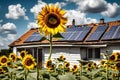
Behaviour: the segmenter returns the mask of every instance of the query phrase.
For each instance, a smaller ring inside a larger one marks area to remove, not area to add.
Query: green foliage
[[[23,64],[22,63],[22,59],[17,59],[17,61],[13,62],[10,58],[10,64],[11,64],[10,66],[2,65],[1,64],[0,68],[4,69],[2,71],[1,69],[0,75],[0,79],[3,80],[119,80],[120,74],[120,69],[119,65],[117,66],[115,65],[119,63],[119,59],[114,59],[117,61],[112,61],[112,63],[109,59],[109,57],[108,55],[104,55],[104,56],[108,57],[104,59],[104,64],[100,62],[100,64],[98,65],[93,62],[90,61],[78,60],[79,63],[80,64],[72,67],[70,67],[69,63],[63,55],[61,55],[61,56],[55,59],[54,62],[52,60],[51,65],[47,66],[49,67],[43,68],[42,69],[37,66],[33,67],[35,68],[30,70],[25,69]],[[103,59],[99,60],[102,61],[102,60]],[[111,55],[113,55],[112,53]],[[117,54],[118,56],[118,53]]]

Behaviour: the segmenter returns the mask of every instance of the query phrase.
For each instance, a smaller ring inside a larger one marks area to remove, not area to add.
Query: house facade
[[[64,37],[60,39],[53,39],[53,44],[52,59],[58,58],[60,55],[64,55],[66,57],[67,61],[69,61],[71,65],[76,64],[78,64],[77,60],[82,60],[80,59],[86,60],[99,61],[99,60],[101,57],[100,53],[106,53],[106,50],[109,50],[108,54],[110,54],[114,51],[120,51],[120,20],[108,22],[104,22],[104,19],[100,19],[100,23],[96,23],[81,25],[75,25],[75,19],[74,22],[73,21],[72,25],[68,25],[67,31],[65,33],[61,33],[61,35]],[[38,33],[37,28],[33,28],[29,30],[19,38],[11,43],[11,44],[8,45],[12,48],[13,48],[13,52],[18,55],[21,50],[25,50],[29,52],[28,53],[32,54],[36,59],[40,66],[44,66],[45,61],[48,59],[49,53],[49,48],[50,46],[48,41],[47,40],[41,41],[42,36]]]

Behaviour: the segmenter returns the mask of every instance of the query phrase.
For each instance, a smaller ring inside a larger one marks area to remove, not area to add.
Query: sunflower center
[[[68,63],[67,62],[66,67],[69,67],[70,64]]]
[[[117,68],[120,68],[120,63],[118,63],[116,64]]]
[[[45,19],[45,22],[48,27],[53,28],[57,27],[60,23],[60,19],[58,15],[54,13],[51,13],[47,14],[47,15]]]
[[[14,61],[15,60],[15,56],[13,55],[11,55],[11,57]]]
[[[2,69],[0,69],[0,72],[2,72]]]
[[[25,53],[21,53],[21,54],[22,59],[25,55]]]
[[[78,67],[75,65],[74,68],[75,69]]]
[[[113,54],[110,58],[110,60],[114,60],[115,58],[115,56]]]
[[[32,59],[27,58],[26,61],[26,63],[24,63],[28,66],[31,66],[33,63]]]
[[[7,61],[6,57],[5,59],[4,57],[1,61],[2,63],[6,63]]]

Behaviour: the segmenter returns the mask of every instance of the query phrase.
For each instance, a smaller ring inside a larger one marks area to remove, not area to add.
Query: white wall
[[[61,47],[57,48],[59,47],[57,47],[52,49],[54,50],[52,51],[53,53],[51,58],[52,58],[53,61],[55,57],[56,58],[57,58],[61,55],[64,55],[66,57],[66,61],[70,62],[70,65],[78,64],[77,65],[79,64],[77,60],[80,60],[81,59],[80,52],[80,48],[75,48]],[[44,59],[45,63],[48,58],[49,54],[49,48],[43,48]]]
[[[107,54],[111,55],[110,54],[115,51],[120,51],[120,46],[119,45],[116,45],[112,46],[108,46],[105,48],[101,48],[101,53],[106,53],[106,49],[107,50],[110,52]]]

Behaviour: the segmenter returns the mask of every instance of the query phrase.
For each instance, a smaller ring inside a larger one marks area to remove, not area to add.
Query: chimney
[[[100,20],[100,24],[104,24],[104,18],[101,18]]]
[[[75,25],[75,19],[72,20],[72,25]]]

